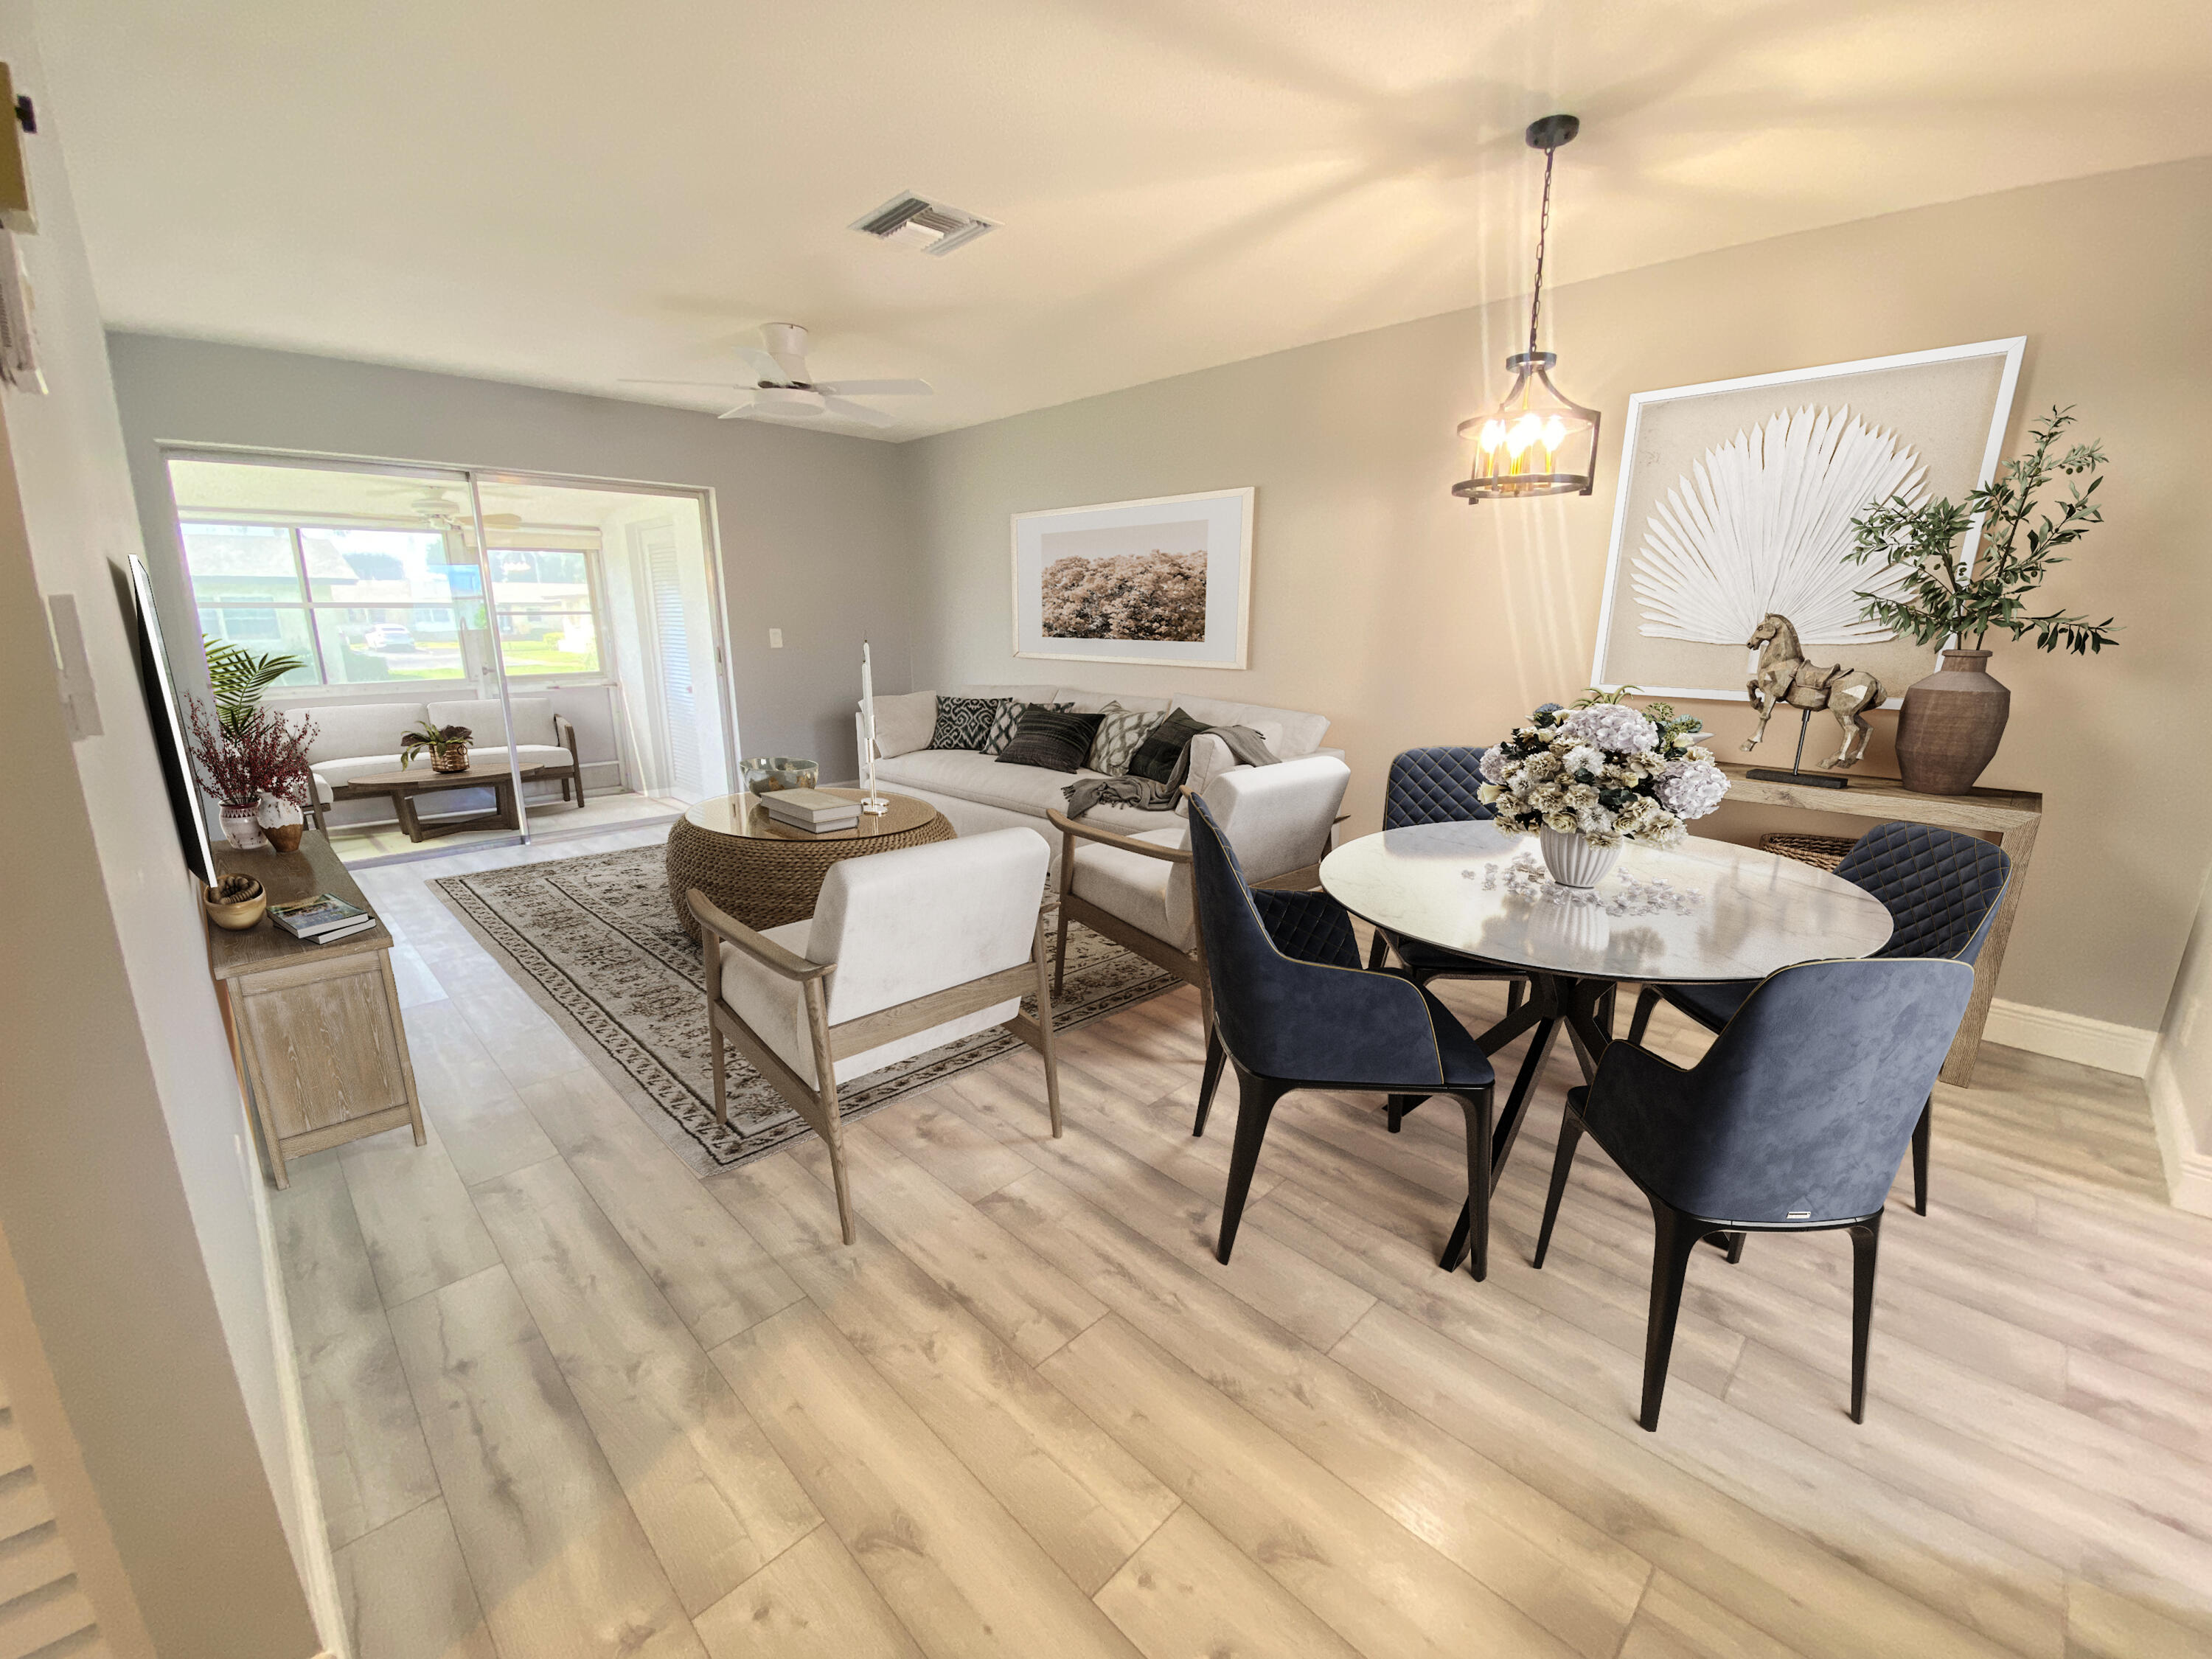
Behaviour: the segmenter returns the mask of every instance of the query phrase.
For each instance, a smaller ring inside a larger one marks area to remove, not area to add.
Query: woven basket
[[[1832,872],[1856,843],[1856,838],[1801,833],[1774,833],[1764,836],[1759,842],[1761,849]]]

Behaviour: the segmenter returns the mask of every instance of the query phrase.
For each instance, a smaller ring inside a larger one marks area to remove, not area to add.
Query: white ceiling
[[[1524,291],[1540,161],[1520,141],[1525,123],[1556,107],[1580,114],[1584,135],[1560,155],[1552,275],[1563,283],[1824,224],[2036,182],[2212,152],[2212,4],[2197,0],[392,0],[370,7],[237,0],[40,0],[47,131],[65,143],[105,313],[112,324],[643,398],[621,376],[715,377],[764,320],[808,324],[817,378],[927,377],[936,398],[886,400],[906,438]],[[1004,228],[941,260],[868,240],[845,226],[905,188],[981,213]],[[1470,363],[1470,409],[1497,366]]]

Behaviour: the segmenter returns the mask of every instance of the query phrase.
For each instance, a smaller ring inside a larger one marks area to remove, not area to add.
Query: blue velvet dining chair
[[[1893,934],[1873,958],[1937,957],[1976,963],[2010,878],[2010,859],[1999,847],[1971,836],[1935,826],[1903,822],[1881,824],[1856,842],[1833,872],[1879,898],[1893,915]],[[1758,984],[1747,981],[1697,985],[1646,985],[1639,994],[1629,1032],[1631,1042],[1640,1042],[1656,1004],[1663,1000],[1712,1032],[1723,1029]],[[1916,1212],[1925,1215],[1932,1127],[1932,1089],[1913,1132],[1911,1144]]]
[[[1349,914],[1327,893],[1252,888],[1204,800],[1191,797],[1189,824],[1196,912],[1213,1002],[1207,1078],[1195,1133],[1201,1133],[1221,1060],[1234,1069],[1238,1085],[1237,1121],[1217,1249],[1218,1261],[1228,1262],[1272,1112],[1283,1096],[1298,1089],[1450,1096],[1461,1100],[1465,1116],[1474,1277],[1486,1273],[1494,1076],[1477,1042],[1433,994],[1403,974],[1363,969]]]
[[[1908,957],[1815,962],[1783,969],[1755,985],[1696,1066],[1684,1070],[1628,1040],[1607,1045],[1590,1085],[1569,1091],[1534,1265],[1543,1267],[1578,1142],[1588,1133],[1638,1188],[1652,1209],[1656,1232],[1640,1424],[1656,1430],[1689,1260],[1700,1240],[1716,1235],[1738,1243],[1745,1232],[1848,1230],[1854,1255],[1851,1418],[1863,1422],[1876,1262],[1884,1204],[1917,1112],[1956,1034],[1972,991],[1973,969],[1963,960]]]

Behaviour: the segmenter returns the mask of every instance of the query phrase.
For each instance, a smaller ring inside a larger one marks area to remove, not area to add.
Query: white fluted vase
[[[1620,845],[1601,848],[1592,846],[1579,832],[1564,832],[1543,827],[1538,833],[1542,856],[1553,881],[1562,888],[1593,889],[1611,872],[1620,855]]]

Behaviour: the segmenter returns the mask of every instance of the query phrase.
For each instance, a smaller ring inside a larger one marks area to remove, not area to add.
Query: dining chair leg
[[[1469,1209],[1472,1275],[1478,1282],[1486,1279],[1492,1179],[1491,1146],[1495,1086],[1492,1086],[1461,1094],[1466,1124],[1469,1180]]]
[[[1877,1212],[1865,1222],[1849,1229],[1853,1249],[1854,1283],[1853,1292],[1852,1369],[1850,1415],[1855,1423],[1863,1423],[1867,1372],[1881,1214]]]
[[[1689,1260],[1705,1229],[1697,1220],[1654,1196],[1650,1200],[1654,1215],[1655,1240],[1640,1426],[1648,1431],[1656,1431]]]
[[[1239,1088],[1238,1115],[1217,1248],[1217,1259],[1225,1266],[1229,1261],[1272,1110],[1291,1085],[1275,1079],[1258,1077],[1237,1069]]]
[[[1924,1216],[1929,1212],[1927,1204],[1929,1167],[1932,1138],[1932,1092],[1916,1125],[1911,1137],[1911,1158],[1914,1182],[1914,1209],[1917,1214]]]
[[[1207,1046],[1193,1131],[1194,1137],[1203,1137],[1213,1097],[1225,1064],[1225,1051],[1217,1029],[1208,1027]]]
[[[1647,984],[1640,989],[1626,1040],[1632,1043],[1640,1043],[1647,1029],[1651,1016],[1660,1000],[1660,994],[1655,987]]]
[[[1564,1110],[1560,1133],[1538,1240],[1532,1265],[1540,1271],[1543,1266],[1578,1143],[1585,1129],[1580,1116],[1570,1108]]]
[[[1741,1262],[1747,1236],[1746,1232],[1738,1231],[1728,1235],[1726,1259],[1729,1264],[1734,1265]]]
[[[1393,1134],[1400,1133],[1405,1113],[1410,1110],[1415,1097],[1404,1095],[1391,1095],[1386,1097],[1387,1131]]]
[[[1382,930],[1378,928],[1374,931],[1369,954],[1367,967],[1370,971],[1380,970],[1383,966],[1388,956],[1388,942]]]

